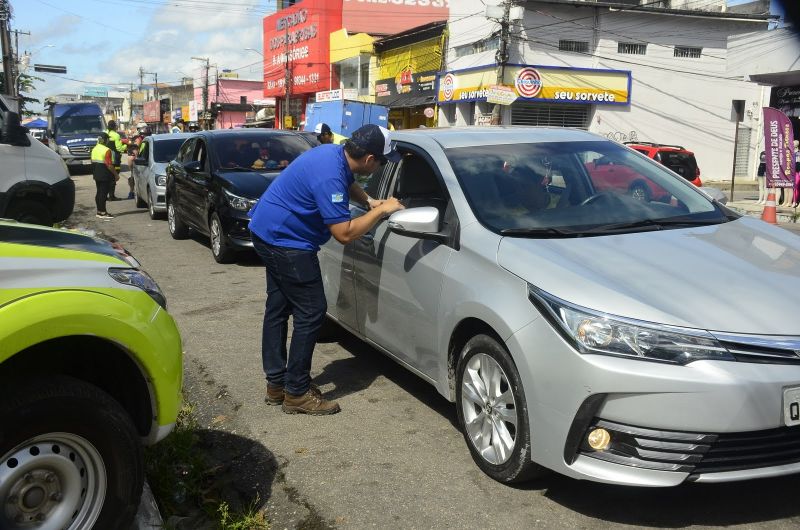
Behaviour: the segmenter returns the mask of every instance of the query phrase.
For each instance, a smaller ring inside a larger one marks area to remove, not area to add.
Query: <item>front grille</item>
[[[694,475],[709,473],[755,469],[800,462],[800,426],[778,428],[769,430],[739,433],[725,433],[721,434],[654,430],[597,419],[593,421],[584,436],[578,453],[594,458],[639,468],[690,473]],[[586,442],[586,434],[596,427],[602,427],[611,433],[611,445],[605,451],[593,451]]]
[[[783,364],[800,364],[800,339],[796,337],[756,336],[730,334],[711,332],[732,355],[736,360],[741,362]]]
[[[80,156],[89,156],[90,152],[89,146],[71,146],[67,149],[69,149],[70,154]]]

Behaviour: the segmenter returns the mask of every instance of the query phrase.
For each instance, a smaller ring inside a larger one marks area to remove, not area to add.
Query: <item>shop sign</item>
[[[772,88],[770,106],[781,111],[788,116],[800,116],[800,86],[789,86],[785,87],[776,87]]]
[[[425,117],[429,118],[433,118],[434,114],[435,113],[433,108],[431,107],[426,107],[423,112]]]
[[[402,99],[423,96],[435,96],[435,91],[436,71],[428,71],[415,73],[407,69],[399,72],[395,77],[391,78],[378,80],[375,85],[375,94],[377,103],[387,103],[401,101]]]
[[[491,121],[492,115],[490,114],[481,114],[477,116],[475,122],[477,126],[487,126],[491,125]]]
[[[486,99],[487,103],[494,103],[502,105],[511,105],[517,98],[517,94],[513,88],[500,85],[495,85],[488,88],[486,92]]]
[[[630,105],[631,71],[522,65],[506,65],[503,86],[513,87],[518,99],[528,101],[542,101],[587,104]],[[444,104],[465,101],[486,101],[491,87],[498,85],[496,68],[492,66],[483,66],[478,68],[447,72],[440,76],[438,90],[438,102]]]
[[[766,187],[771,188],[793,188],[795,179],[795,150],[792,124],[789,119],[784,113],[777,109],[766,107],[763,108],[766,161]]]
[[[192,121],[190,118],[189,104],[181,107],[181,114],[180,116],[183,121],[186,122]]]
[[[161,121],[161,108],[160,101],[156,100],[144,102],[143,107],[144,121],[148,123],[152,123]]]
[[[188,113],[189,115],[187,121],[194,122],[198,121],[198,105],[196,101],[193,100],[189,102],[188,109],[189,109]]]
[[[344,0],[342,4],[342,27],[346,27],[351,33],[390,34],[397,33],[429,23],[433,21],[448,20],[450,0]]]
[[[341,28],[341,10],[331,9],[325,0],[304,0],[301,4],[297,4],[263,18],[264,58],[264,87],[263,96],[268,97],[286,97],[286,70],[288,66],[291,78],[290,91],[292,95],[318,92],[329,86],[329,62],[330,58],[329,39],[330,32]]]

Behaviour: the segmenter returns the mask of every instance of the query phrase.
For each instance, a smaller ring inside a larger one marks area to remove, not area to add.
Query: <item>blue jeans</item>
[[[324,320],[327,307],[318,259],[316,251],[302,250],[271,245],[252,235],[255,250],[266,267],[267,298],[263,323],[262,342],[262,362],[267,381],[273,385],[282,386],[288,394],[301,395],[308,391],[311,382],[310,371],[313,352],[318,334]],[[289,315],[293,316],[293,332],[290,346],[287,353],[288,321]]]

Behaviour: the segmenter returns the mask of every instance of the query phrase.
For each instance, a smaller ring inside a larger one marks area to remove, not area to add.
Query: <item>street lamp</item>
[[[260,51],[256,49],[249,47],[243,49],[246,51],[252,51],[257,53],[263,57],[263,53]]]

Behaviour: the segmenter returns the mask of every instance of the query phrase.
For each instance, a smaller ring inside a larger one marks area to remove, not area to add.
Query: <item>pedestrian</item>
[[[325,144],[305,152],[293,161],[267,189],[251,212],[250,228],[254,247],[266,268],[267,297],[262,332],[262,359],[267,385],[265,402],[272,405],[281,405],[284,413],[301,413],[317,415],[332,414],[341,411],[338,403],[324,399],[319,390],[311,381],[310,371],[313,351],[327,308],[317,253],[319,249],[332,235],[339,243],[346,244],[359,238],[386,216],[403,208],[397,199],[376,200],[368,196],[354,180],[354,174],[368,175],[378,170],[387,160],[398,161],[401,157],[394,147],[388,129],[369,124],[357,129],[345,145]],[[350,198],[368,206],[369,210],[362,216],[351,219],[349,207]],[[288,319],[293,315],[293,332],[287,353]]]
[[[112,219],[115,217],[108,213],[106,207],[107,197],[112,184],[119,179],[119,174],[115,168],[113,162],[112,151],[107,145],[109,141],[109,135],[104,132],[98,137],[96,146],[92,149],[90,157],[92,164],[93,176],[96,186],[96,194],[95,199],[97,211],[96,217],[105,220]]]
[[[107,145],[111,150],[114,168],[118,176],[121,169],[121,155],[127,152],[127,148],[122,141],[121,137],[117,131],[117,123],[113,120],[109,120],[106,133],[108,138]],[[113,201],[122,200],[115,195],[116,180],[112,180],[111,186],[108,191],[108,200]],[[127,198],[133,199],[132,191]]]
[[[180,133],[184,130],[180,127],[182,127],[183,123],[182,119],[177,119],[175,122],[174,121],[170,130],[171,133]]]
[[[333,143],[334,139],[332,131],[328,125],[324,123],[318,123],[315,128],[315,132],[320,143],[323,144],[329,144]]]

